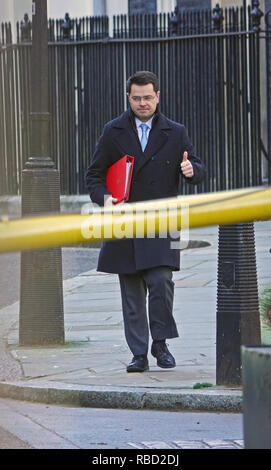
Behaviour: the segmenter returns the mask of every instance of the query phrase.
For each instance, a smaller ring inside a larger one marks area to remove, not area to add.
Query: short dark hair
[[[147,71],[137,71],[137,72],[128,78],[126,86],[127,93],[131,94],[130,93],[132,84],[141,85],[141,86],[146,85],[150,83],[153,85],[153,88],[156,93],[159,89],[159,83],[158,78],[153,72]]]

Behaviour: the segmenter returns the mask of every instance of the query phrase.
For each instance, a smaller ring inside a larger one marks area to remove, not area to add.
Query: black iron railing
[[[71,20],[67,14],[64,20],[48,21],[49,37],[49,68],[51,128],[51,156],[60,170],[62,194],[85,194],[84,173],[89,163],[99,136],[105,123],[120,114],[127,107],[125,84],[128,77],[137,70],[149,69],[157,73],[160,79],[161,97],[160,108],[169,118],[185,124],[198,154],[206,164],[209,173],[205,182],[196,191],[214,191],[263,184],[262,160],[266,158],[269,166],[267,179],[270,183],[270,125],[268,150],[263,145],[261,134],[261,111],[260,41],[268,41],[270,52],[270,33],[259,34],[260,15],[255,8],[245,11],[241,8],[220,9],[219,5],[212,10],[184,14],[178,19],[177,13],[139,16],[116,16],[110,28],[108,17],[75,19]],[[0,40],[0,194],[19,194],[21,185],[21,171],[29,155],[30,121],[30,70],[31,24],[26,16],[17,26],[17,44],[12,43],[10,24],[2,25]],[[180,186],[180,192],[194,191],[194,188]]]

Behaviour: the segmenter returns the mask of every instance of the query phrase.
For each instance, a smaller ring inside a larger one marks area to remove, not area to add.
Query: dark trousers
[[[178,337],[178,333],[175,321],[172,312],[173,308],[174,286],[172,279],[172,270],[168,267],[163,266],[137,272],[134,274],[119,274],[122,302],[125,335],[128,346],[134,355],[147,354],[149,341],[149,328],[153,340]],[[148,294],[148,303],[149,325],[147,315],[146,302],[147,292]]]

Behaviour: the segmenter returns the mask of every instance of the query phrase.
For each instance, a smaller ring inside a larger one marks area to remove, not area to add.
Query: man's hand
[[[181,165],[180,164],[181,171],[185,177],[193,177],[194,173],[193,167],[191,163],[188,159],[188,153],[186,150],[183,155],[183,159]]]
[[[117,204],[117,198],[113,198],[115,197],[109,195],[105,200],[104,205],[104,207],[110,207],[114,205],[116,202]]]

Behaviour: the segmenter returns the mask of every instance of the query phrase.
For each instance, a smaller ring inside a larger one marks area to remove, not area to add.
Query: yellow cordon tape
[[[94,208],[91,214],[55,215],[49,215],[10,220],[4,215],[0,220],[0,252],[7,252],[42,249],[59,246],[65,246],[79,243],[148,236],[153,237],[155,233],[160,235],[172,230],[178,230],[188,227],[192,228],[211,225],[224,225],[271,219],[271,187],[255,187],[242,189],[163,199],[120,205],[110,208]]]

